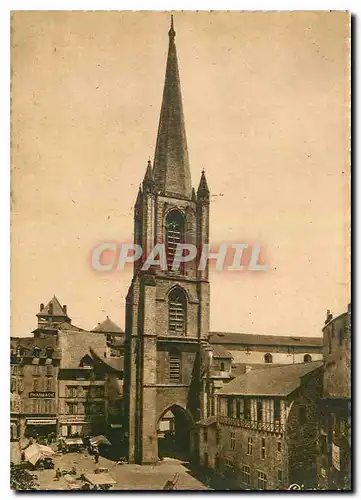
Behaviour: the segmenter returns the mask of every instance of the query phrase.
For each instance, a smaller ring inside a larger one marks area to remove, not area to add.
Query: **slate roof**
[[[219,358],[232,359],[233,357],[231,353],[221,345],[212,345],[213,351],[213,358]]]
[[[239,376],[230,382],[216,393],[218,395],[238,395],[261,396],[285,396],[291,393],[299,387],[303,376],[322,366],[323,361],[315,361],[315,362],[292,364],[294,365],[285,365],[263,369],[252,370],[245,374]]]
[[[117,334],[121,334],[125,332],[107,316],[105,320],[101,323],[97,323],[99,324],[91,331],[96,332],[110,333]]]
[[[323,346],[323,337],[308,337],[286,336],[264,335],[239,333],[227,332],[210,332],[209,337],[209,342],[212,344],[230,344],[276,346],[274,345],[285,346],[294,346],[315,347],[319,347]]]
[[[26,353],[31,354],[35,346],[40,348],[40,356],[47,354],[45,349],[50,348],[54,349],[54,354],[58,353],[57,344],[57,340],[55,336],[48,336],[43,338],[25,337],[11,337],[11,341],[10,345],[11,349],[16,349],[16,347],[20,346],[24,349]]]
[[[49,311],[49,307],[51,303],[53,307],[53,311],[52,316],[58,316],[68,318],[68,315],[64,313],[64,311],[59,301],[55,295],[53,297],[44,308],[40,310],[37,316],[50,316]]]

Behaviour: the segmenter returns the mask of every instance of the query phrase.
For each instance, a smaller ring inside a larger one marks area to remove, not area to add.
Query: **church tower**
[[[204,270],[198,271],[199,256],[190,262],[182,263],[176,272],[172,268],[177,243],[191,243],[199,249],[209,241],[209,188],[203,171],[197,192],[192,188],[175,41],[175,32],[172,19],[169,34],[169,46],[162,104],[153,167],[149,160],[134,208],[134,242],[143,248],[143,257],[135,263],[133,277],[126,300],[126,326],[124,350],[124,388],[125,416],[129,461],[143,464],[157,462],[162,452],[161,448],[164,440],[160,439],[159,425],[164,415],[173,414],[174,435],[172,445],[176,449],[188,454],[195,451],[194,434],[195,423],[202,417],[201,356],[202,345],[207,342],[209,330],[209,296],[208,265]],[[141,268],[147,256],[157,243],[164,243],[166,250],[167,270],[155,264],[145,271]]]

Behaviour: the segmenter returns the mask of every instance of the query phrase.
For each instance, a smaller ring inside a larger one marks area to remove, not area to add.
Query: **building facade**
[[[328,310],[323,332],[324,338],[324,370],[323,393],[319,409],[319,447],[318,470],[318,488],[333,490],[351,489],[351,304],[346,312],[334,318]]]
[[[198,271],[196,261],[187,262],[174,269],[176,243],[192,243],[198,247],[208,242],[209,224],[209,191],[203,171],[197,193],[192,188],[183,113],[173,22],[169,32],[169,46],[162,106],[153,167],[149,160],[142,186],[139,190],[134,211],[134,242],[143,248],[143,257],[135,263],[133,279],[126,300],[126,326],[124,352],[124,393],[126,408],[128,448],[129,462],[154,463],[159,459],[157,423],[170,411],[174,414],[175,433],[173,446],[181,453],[190,453],[196,449],[193,430],[194,424],[201,417],[200,386],[200,362],[202,342],[207,342],[209,329],[209,292],[208,269]],[[162,270],[155,264],[145,271],[143,264],[157,243],[165,243],[167,270]]]
[[[316,481],[317,432],[318,403],[322,390],[322,362],[311,362],[264,369],[256,369],[238,377],[220,389],[216,395],[217,403],[216,415],[207,418],[200,422],[200,458],[201,464],[224,476],[231,489],[255,489],[268,490],[287,489],[290,484],[297,483],[308,488],[315,487]]]
[[[308,337],[286,336],[222,332],[210,332],[209,342],[213,345],[221,345],[231,353],[233,359],[232,364],[239,369],[248,365],[275,364],[291,364],[323,360],[323,337]]]

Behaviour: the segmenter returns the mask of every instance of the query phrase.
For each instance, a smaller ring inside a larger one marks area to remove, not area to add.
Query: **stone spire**
[[[169,32],[169,46],[164,88],[157,140],[154,161],[153,175],[157,191],[163,194],[177,196],[190,199],[192,193],[190,172],[186,137],[179,75],[175,41],[175,34],[172,15],[171,22],[171,26]]]
[[[204,170],[202,170],[201,178],[197,192],[197,196],[198,200],[204,200],[208,201],[209,199],[210,192],[208,186]]]
[[[154,179],[152,169],[151,161],[149,160],[148,159],[147,167],[145,175],[143,182],[143,191],[144,193],[149,192],[153,193],[154,191]]]

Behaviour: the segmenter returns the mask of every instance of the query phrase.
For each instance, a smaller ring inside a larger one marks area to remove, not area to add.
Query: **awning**
[[[56,425],[56,419],[52,420],[46,419],[33,419],[31,420],[27,420],[27,425]]]
[[[51,456],[55,453],[50,447],[38,444],[39,443],[34,443],[24,450],[25,457],[27,461],[28,461],[32,464],[35,465],[38,461]]]
[[[92,437],[90,440],[91,445],[97,446],[100,444],[102,444],[111,445],[111,444],[108,439],[104,436],[102,435],[98,435],[100,436]]]
[[[85,476],[87,481],[94,485],[116,484],[116,482],[113,478],[109,473],[101,473],[97,474],[93,473],[94,474],[88,474]]]
[[[68,445],[82,445],[83,443],[83,439],[81,438],[64,438],[64,442]]]

